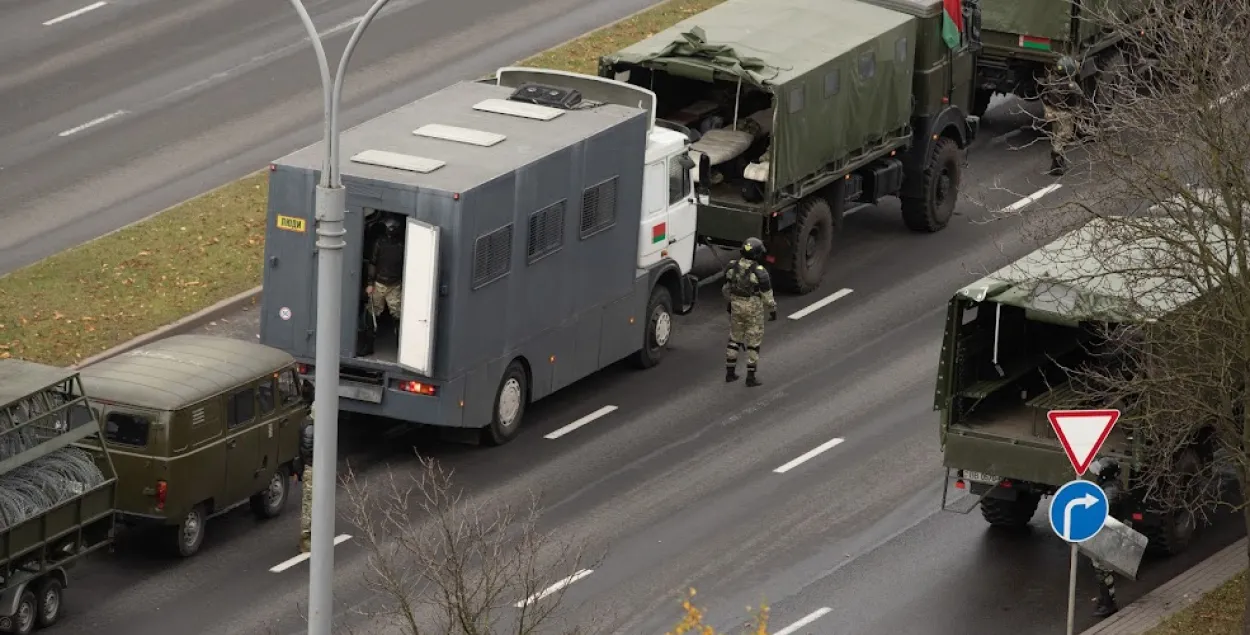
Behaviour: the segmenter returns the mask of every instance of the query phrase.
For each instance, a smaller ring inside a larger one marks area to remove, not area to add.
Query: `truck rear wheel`
[[[775,269],[778,286],[788,291],[802,295],[814,291],[821,283],[832,248],[834,222],[832,210],[827,199],[819,194],[801,200],[795,210],[796,222],[778,241],[777,258],[780,264]]]
[[[960,185],[961,171],[959,147],[953,139],[943,137],[934,141],[922,177],[923,198],[901,197],[902,216],[905,224],[911,231],[933,233],[947,227],[956,205]]]
[[[511,441],[519,432],[525,409],[528,395],[527,378],[524,368],[519,360],[513,360],[504,372],[497,393],[491,422],[482,432],[482,439],[488,445],[499,446]]]
[[[1185,507],[1180,507],[1166,511],[1148,514],[1147,518],[1137,529],[1148,538],[1146,550],[1153,555],[1169,557],[1181,554],[1188,549],[1197,530],[1198,516],[1193,510]],[[1182,451],[1176,461],[1175,472],[1187,480],[1183,487],[1197,486],[1196,476],[1201,469],[1202,463],[1197,449],[1190,447]],[[1186,494],[1180,497],[1183,501],[1192,501],[1201,500],[1202,492],[1192,495]]]
[[[1036,494],[1020,492],[1014,500],[986,497],[981,502],[981,509],[983,517],[992,527],[1015,529],[1026,527],[1033,517],[1040,502],[1040,496]]]
[[[21,594],[16,610],[12,616],[12,626],[8,632],[18,635],[28,635],[34,631],[37,619],[37,608],[38,604],[36,596],[31,590],[27,589]]]
[[[50,627],[58,621],[61,608],[63,586],[60,580],[55,577],[47,577],[38,585],[36,625],[40,628]]]
[[[633,355],[632,362],[643,370],[658,365],[664,356],[671,337],[673,304],[670,291],[663,284],[657,284],[651,293],[647,309],[647,322],[644,329],[644,337],[641,348]]]
[[[188,512],[174,529],[173,535],[174,549],[179,556],[186,558],[197,554],[203,542],[206,519],[205,509],[203,505],[196,505]]]

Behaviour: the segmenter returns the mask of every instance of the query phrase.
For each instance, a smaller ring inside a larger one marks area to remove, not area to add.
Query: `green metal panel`
[[[1074,4],[1073,0],[981,0],[983,38],[989,32],[1007,33],[1015,37],[1026,35],[1061,41],[1070,40],[1071,21]]]
[[[698,209],[697,223],[701,233],[721,240],[741,242],[750,237],[761,237],[765,217],[756,212],[736,210],[718,207],[700,205]]]

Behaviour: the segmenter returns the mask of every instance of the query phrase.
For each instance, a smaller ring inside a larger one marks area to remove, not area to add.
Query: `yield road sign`
[[[1110,433],[1120,416],[1120,410],[1052,410],[1046,414],[1078,477],[1083,475]]]
[[[1093,537],[1101,530],[1109,515],[1108,499],[1103,489],[1093,482],[1082,480],[1074,480],[1062,486],[1052,497],[1048,515],[1052,530],[1062,539],[1070,543],[1081,543]]]

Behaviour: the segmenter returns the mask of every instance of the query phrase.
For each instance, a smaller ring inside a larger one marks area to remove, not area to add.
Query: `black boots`
[[[762,385],[762,382],[759,381],[756,376],[756,371],[753,369],[749,369],[747,375],[745,383],[747,387],[754,387]]]
[[[748,369],[746,379],[746,386],[750,387],[754,387],[762,385],[762,382],[757,378],[755,369]],[[734,382],[739,378],[734,367],[727,367],[726,370],[725,381],[728,383]]]
[[[1113,594],[1106,586],[1099,584],[1099,594],[1096,606],[1093,612],[1094,617],[1101,618],[1107,617],[1117,612],[1118,608]]]
[[[1066,172],[1067,166],[1066,158],[1062,154],[1052,151],[1051,156],[1051,162],[1048,174],[1051,176],[1061,176]]]
[[[736,372],[736,367],[727,367],[726,371],[725,380],[727,383],[736,381],[739,378]]]

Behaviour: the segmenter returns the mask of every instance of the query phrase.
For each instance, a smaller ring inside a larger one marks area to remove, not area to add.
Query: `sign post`
[[[1070,545],[1070,574],[1068,594],[1067,635],[1073,635],[1074,631],[1078,556],[1078,544],[1093,538],[1102,528],[1109,518],[1110,503],[1105,492],[1097,484],[1081,479],[1093,461],[1120,416],[1119,410],[1051,410],[1047,416],[1078,478],[1063,485],[1052,498],[1049,511],[1049,520],[1053,531]]]

